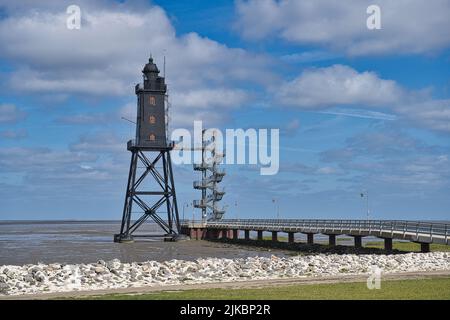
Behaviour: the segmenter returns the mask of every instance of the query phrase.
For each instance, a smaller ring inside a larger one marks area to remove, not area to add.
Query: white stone
[[[233,259],[209,258],[202,258],[195,261],[172,260],[163,262],[151,261],[135,263],[122,263],[117,259],[106,262],[100,261],[94,264],[62,265],[56,263],[48,265],[0,266],[0,281],[1,285],[0,295],[10,295],[85,290],[89,290],[189,283],[226,282],[253,279],[271,279],[291,277],[302,277],[306,276],[315,277],[326,275],[351,274],[363,274],[369,272],[373,265],[380,267],[384,273],[415,271],[450,270],[450,254],[439,252],[431,253],[413,253],[398,255],[353,255],[321,254],[298,256],[287,258],[278,257],[273,255],[269,258],[263,257],[253,257]]]

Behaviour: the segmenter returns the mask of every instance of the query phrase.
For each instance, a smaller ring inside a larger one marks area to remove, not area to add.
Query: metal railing
[[[319,219],[228,219],[217,221],[208,221],[206,228],[221,229],[261,230],[268,231],[296,232],[356,234],[379,235],[389,236],[393,238],[420,237],[427,237],[432,243],[434,238],[438,238],[448,245],[450,236],[450,224],[446,223],[423,221],[391,220],[341,220]]]

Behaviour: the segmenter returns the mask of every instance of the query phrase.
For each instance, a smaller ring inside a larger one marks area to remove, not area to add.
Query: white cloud
[[[279,99],[282,104],[311,109],[318,109],[336,105],[351,105],[362,104],[372,106],[384,105],[398,102],[399,98],[405,96],[404,90],[393,81],[381,79],[373,72],[364,72],[360,73],[350,67],[342,65],[335,65],[330,67],[306,70],[299,76],[293,80],[286,83],[276,93]]]
[[[277,101],[283,105],[337,115],[384,120],[394,120],[401,119],[410,121],[425,128],[443,132],[450,132],[450,99],[433,99],[429,91],[409,91],[394,81],[380,78],[376,73],[367,71],[359,72],[350,67],[342,65],[334,65],[330,67],[307,69],[296,78],[283,84],[278,88],[272,88]],[[393,114],[371,110],[372,108],[387,110]]]
[[[85,71],[73,72],[71,76],[62,74],[57,71],[52,72],[31,70],[21,68],[11,75],[10,83],[13,88],[17,90],[25,90],[36,93],[56,93],[60,92],[65,93],[102,95],[118,95],[129,94],[129,90],[123,81],[119,79],[109,78],[105,77],[103,72],[89,71]]]
[[[95,155],[63,151],[54,151],[47,148],[33,148],[16,147],[12,148],[6,148],[0,149],[0,169],[9,172],[36,171],[40,172],[51,170],[57,171],[64,167],[72,166],[72,165],[87,161],[95,161],[96,157]]]
[[[324,51],[316,50],[314,51],[306,51],[304,52],[291,54],[282,56],[280,60],[290,63],[309,63],[313,62],[329,60],[338,58],[340,56]]]
[[[178,36],[165,13],[159,6],[144,6],[139,10],[127,7],[108,6],[83,10],[83,23],[80,30],[69,30],[65,27],[66,11],[44,11],[26,12],[26,16],[20,12],[0,21],[0,40],[7,45],[1,47],[0,53],[3,57],[31,69],[23,72],[42,72],[33,75],[34,80],[45,80],[42,87],[30,87],[37,90],[53,90],[51,84],[55,85],[54,90],[71,90],[63,85],[56,85],[58,80],[85,82],[92,79],[103,90],[111,88],[108,81],[114,80],[123,85],[123,90],[130,90],[131,81],[140,81],[140,71],[147,60],[150,53],[154,55],[162,70],[162,55],[167,55],[167,70],[168,80],[178,87],[187,87],[192,88],[192,84],[202,84],[206,81],[220,82],[235,79],[246,80],[251,79],[256,81],[264,72],[261,68],[267,60],[260,56],[250,54],[241,49],[234,49],[194,33]],[[75,86],[75,91],[88,90],[89,84]],[[113,85],[111,94],[122,93]]]
[[[74,143],[69,146],[72,152],[88,152],[96,154],[101,153],[124,154],[126,143],[126,137],[119,138],[114,132],[97,132],[97,133],[86,135],[82,135],[77,142]]]
[[[212,107],[230,109],[238,107],[249,100],[249,95],[246,91],[238,89],[200,89],[178,93],[174,93],[172,96],[172,103],[181,107],[193,109],[192,108],[206,109]]]
[[[438,100],[431,100],[423,101],[397,106],[396,111],[408,119],[409,119],[423,127],[450,133],[450,99],[442,99]]]
[[[366,24],[367,15],[366,10],[374,1],[364,0],[331,1],[323,0],[251,0],[237,2],[236,9],[238,16],[236,26],[243,36],[248,39],[261,40],[268,37],[278,37],[286,41],[301,45],[319,45],[351,55],[365,55],[395,53],[428,53],[448,47],[450,43],[450,21],[448,17],[450,10],[450,2],[446,0],[425,1],[419,0],[379,0],[375,3],[381,8],[381,30],[368,30]]]
[[[15,70],[11,73],[9,85],[16,90],[45,94],[65,94],[107,96],[119,96],[134,95],[134,84],[142,80],[141,71],[151,52],[162,71],[163,55],[166,55],[167,64],[166,73],[169,92],[173,96],[174,120],[182,113],[182,107],[190,106],[189,113],[202,113],[206,107],[225,106],[224,99],[229,99],[232,104],[239,105],[247,101],[248,95],[241,90],[249,81],[253,84],[265,85],[274,79],[267,57],[237,48],[231,48],[195,33],[177,35],[164,10],[157,6],[142,3],[138,6],[131,2],[120,4],[107,0],[90,2],[81,1],[82,23],[80,30],[67,30],[66,25],[66,13],[63,6],[55,6],[50,3],[33,4],[34,10],[19,10],[10,3],[8,16],[0,20],[0,42],[4,44],[0,48],[0,57],[14,66]]]

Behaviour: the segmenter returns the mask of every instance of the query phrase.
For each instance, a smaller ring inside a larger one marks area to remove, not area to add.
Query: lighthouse
[[[131,159],[122,217],[120,233],[114,235],[114,241],[122,243],[127,242],[132,242],[139,237],[156,237],[153,234],[134,233],[148,220],[153,221],[163,232],[160,236],[170,240],[176,240],[179,236],[180,226],[171,158],[170,153],[173,148],[173,143],[168,141],[167,134],[168,121],[166,105],[167,101],[167,88],[164,77],[159,76],[160,71],[151,56],[149,60],[142,70],[143,82],[135,85],[135,93],[137,97],[137,108],[136,131],[135,139],[128,141],[127,150],[131,152]]]

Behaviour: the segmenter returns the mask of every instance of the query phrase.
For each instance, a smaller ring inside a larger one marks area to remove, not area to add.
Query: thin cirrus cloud
[[[27,114],[16,106],[17,105],[11,104],[0,104],[0,123],[15,123],[22,120],[26,117]]]
[[[437,146],[431,146],[402,132],[387,128],[382,131],[369,132],[347,139],[343,147],[327,150],[320,153],[321,160],[327,163],[332,163],[336,165],[343,171],[348,173],[359,172],[364,177],[354,182],[371,181],[371,187],[391,188],[392,186],[419,189],[426,185],[430,188],[448,186],[450,176],[448,150]]]
[[[57,123],[71,125],[88,125],[103,124],[111,122],[118,119],[113,117],[109,114],[103,113],[98,113],[96,114],[79,114],[59,117],[55,119],[56,124]]]
[[[45,197],[50,193],[54,195],[56,191],[68,190],[70,195],[75,196],[88,190],[97,194],[105,192],[107,188],[99,188],[95,186],[98,181],[117,181],[124,178],[126,173],[126,168],[123,164],[108,160],[97,162],[97,156],[87,152],[63,151],[59,151],[42,148],[29,148],[15,147],[17,148],[0,149],[0,173],[17,174],[20,176],[20,184],[30,198],[37,197],[38,199],[40,194]],[[14,198],[22,199],[9,188],[1,192]],[[10,188],[19,185],[18,184],[7,184]],[[59,197],[65,196],[59,193]]]
[[[333,1],[319,0],[251,0],[247,1],[239,0],[236,5],[236,11],[238,16],[235,27],[245,39],[262,40],[268,38],[279,38],[287,42],[300,45],[318,45],[350,55],[409,54],[407,53],[419,54],[435,52],[450,46],[450,22],[448,15],[450,8],[450,2],[446,0],[424,1],[420,0],[400,1],[380,0],[375,2],[364,0]],[[374,4],[379,5],[381,14],[381,30],[369,30],[366,25],[366,21],[369,16],[366,11],[368,6]]]
[[[314,62],[330,60],[335,59],[339,57],[339,55],[331,53],[326,51],[316,50],[311,50],[313,51],[308,51],[299,53],[295,53],[281,56],[281,60],[286,62],[289,63],[310,63]]]
[[[111,154],[124,154],[124,146],[126,142],[126,137],[118,137],[115,132],[98,132],[93,134],[87,135],[82,135],[77,142],[71,144],[69,148],[72,152],[89,152],[93,153],[98,152]]]
[[[326,111],[320,111],[320,113],[341,116],[358,118],[369,119],[389,121],[393,121],[397,119],[397,116],[395,115],[382,112],[368,110],[358,109],[337,108],[333,108]]]
[[[16,140],[25,138],[29,135],[28,134],[27,130],[23,129],[20,129],[16,130],[6,130],[0,131],[0,138],[8,139],[12,140]]]

